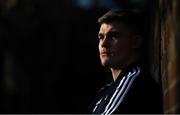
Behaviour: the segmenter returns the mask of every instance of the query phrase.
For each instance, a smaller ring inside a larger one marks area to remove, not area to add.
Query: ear
[[[141,47],[143,42],[143,37],[142,36],[137,34],[138,35],[134,35],[132,39],[132,48],[137,49]]]

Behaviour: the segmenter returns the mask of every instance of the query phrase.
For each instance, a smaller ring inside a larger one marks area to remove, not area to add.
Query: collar
[[[142,64],[137,62],[135,63],[133,63],[127,66],[126,68],[122,69],[122,71],[118,76],[116,80],[117,81],[112,81],[115,82],[120,80],[124,77],[122,76],[125,76],[132,70],[137,67],[142,68]]]

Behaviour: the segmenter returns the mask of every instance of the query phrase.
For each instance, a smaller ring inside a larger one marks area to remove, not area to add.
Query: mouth
[[[110,52],[101,52],[100,55],[103,56],[112,56],[112,53]]]

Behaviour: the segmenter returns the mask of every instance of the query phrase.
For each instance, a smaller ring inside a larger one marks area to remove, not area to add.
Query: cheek
[[[123,42],[121,43],[120,43],[113,48],[116,54],[122,56],[127,54],[130,53],[132,48],[130,44],[129,43],[125,43]]]
[[[100,42],[98,45],[99,52],[101,48],[100,46]]]
[[[101,49],[100,43],[98,46],[99,55],[100,55]]]

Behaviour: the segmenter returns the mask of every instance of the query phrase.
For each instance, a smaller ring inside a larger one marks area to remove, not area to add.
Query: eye
[[[111,37],[112,40],[117,40],[117,37]]]
[[[108,36],[113,40],[117,40],[120,36],[117,32],[110,32]]]
[[[104,38],[104,35],[102,34],[98,34],[98,36],[99,40]]]

